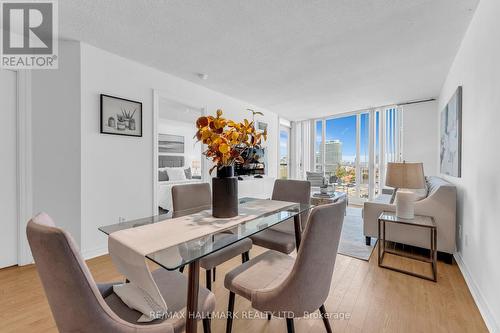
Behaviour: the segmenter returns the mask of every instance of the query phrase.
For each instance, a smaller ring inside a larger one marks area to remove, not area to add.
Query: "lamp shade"
[[[423,167],[423,163],[408,163],[405,162],[401,163],[388,163],[387,167],[386,180],[386,185],[390,187],[398,188],[415,189],[420,189],[425,188],[425,181]]]

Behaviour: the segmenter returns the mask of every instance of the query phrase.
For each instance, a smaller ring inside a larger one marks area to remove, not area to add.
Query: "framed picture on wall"
[[[109,95],[101,94],[100,97],[100,133],[106,134],[142,137],[142,103],[137,101],[130,100]]]

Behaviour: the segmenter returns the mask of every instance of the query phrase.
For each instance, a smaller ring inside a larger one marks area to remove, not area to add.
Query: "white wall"
[[[57,224],[72,234],[73,237],[79,245],[81,238],[80,227],[81,216],[80,199],[80,183],[81,169],[80,156],[81,152],[80,77],[80,47],[78,42],[61,41],[59,45],[59,70],[32,70],[32,141],[33,199],[33,213],[45,211],[54,219]]]
[[[216,92],[86,44],[81,43],[82,113],[82,250],[86,256],[96,255],[107,250],[107,239],[97,228],[102,225],[117,223],[120,216],[130,220],[152,214],[153,186],[153,89],[161,90],[163,97],[179,101],[191,101],[190,105],[204,105],[209,113],[214,113],[217,108],[224,108],[226,117],[239,120],[250,115],[246,108],[252,108],[264,112],[266,116],[262,120],[269,124],[269,142],[277,142],[278,118],[276,114],[247,103]],[[99,93],[114,95],[143,102],[143,138],[104,135],[99,133]],[[276,176],[277,164],[277,145],[268,144],[268,168],[270,176]]]
[[[0,268],[16,265],[18,261],[17,253],[18,229],[17,174],[17,74],[15,71],[0,69],[0,113],[2,117],[2,123],[3,127],[0,133],[0,155],[2,158],[0,165],[0,205],[2,213],[2,231],[0,234]]]
[[[500,0],[481,0],[443,87],[439,100],[439,111],[444,107],[459,85],[463,86],[462,178],[444,176],[458,187],[458,222],[462,229],[462,235],[458,242],[459,251],[457,258],[476,301],[491,331],[500,333],[500,222],[500,175],[499,171],[500,157],[498,146],[500,142],[500,42]]]
[[[438,121],[438,105],[437,101],[432,101],[423,103],[413,104],[403,106],[403,155],[405,160],[409,162],[423,162],[424,166],[424,171],[426,175],[433,176],[438,175],[438,148],[435,143],[437,142],[439,126]]]

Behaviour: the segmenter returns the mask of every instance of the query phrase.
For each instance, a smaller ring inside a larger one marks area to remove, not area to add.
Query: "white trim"
[[[355,188],[355,197],[356,199],[352,202],[363,201],[360,197],[361,172],[360,161],[361,129],[361,113],[360,113],[356,115],[356,146],[355,169],[355,175],[356,179]]]
[[[87,250],[81,253],[82,257],[86,260],[87,260],[104,255],[108,254],[108,247],[106,246],[104,247],[98,247],[93,249]]]
[[[290,128],[292,127],[291,125],[291,121],[288,120],[284,118],[279,118],[279,122],[280,126],[282,126]]]
[[[380,185],[379,193],[381,193],[385,183],[386,167],[386,154],[385,150],[386,140],[386,109],[380,109],[379,112],[379,150],[380,148],[379,157],[379,187]]]
[[[24,265],[31,264],[33,260],[25,232],[28,220],[32,217],[33,213],[32,163],[32,130],[31,126],[32,122],[31,117],[32,108],[31,103],[31,72],[27,70],[19,70],[17,73],[17,156],[18,172],[18,257],[18,265]]]
[[[368,200],[373,200],[375,195],[375,183],[376,185],[375,176],[375,110],[371,109],[369,112],[369,157],[367,162],[368,166],[369,176],[369,196]]]
[[[490,307],[483,296],[461,256],[460,253],[455,253],[454,257],[462,274],[467,285],[488,329],[491,332],[500,332],[500,324],[496,322],[492,312],[490,311]]]
[[[326,159],[326,120],[324,119],[322,119],[322,125],[321,129],[322,133],[321,150],[321,158],[322,172],[323,176],[325,175],[326,165],[325,167]]]
[[[157,215],[158,213],[158,160],[158,128],[159,108],[159,104],[160,92],[154,88],[153,93],[153,123],[152,125],[153,129],[152,133],[153,161],[153,184],[152,188],[153,192],[152,211],[152,215]]]

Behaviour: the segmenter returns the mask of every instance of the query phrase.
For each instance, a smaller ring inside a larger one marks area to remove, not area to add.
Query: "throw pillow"
[[[168,176],[170,181],[173,181],[186,180],[186,175],[184,171],[184,168],[180,167],[181,168],[167,168],[167,170]]]

